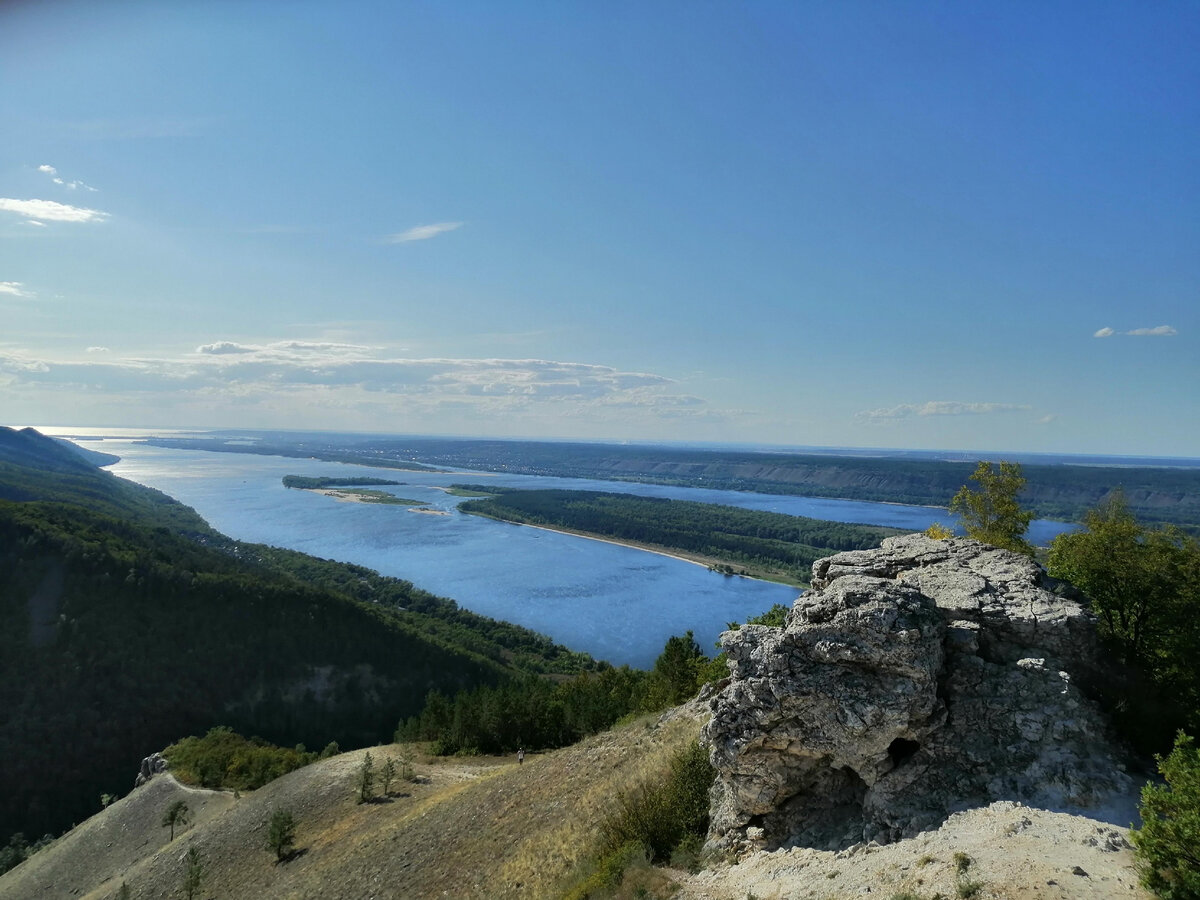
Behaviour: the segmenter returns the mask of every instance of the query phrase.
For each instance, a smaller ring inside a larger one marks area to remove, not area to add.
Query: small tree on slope
[[[186,857],[184,876],[182,886],[188,900],[193,900],[196,893],[200,888],[203,878],[203,865],[198,850],[193,846],[188,849]]]
[[[296,824],[291,811],[282,809],[274,811],[269,823],[267,839],[267,848],[276,852],[277,862],[283,860],[291,851],[295,838]]]
[[[165,812],[161,822],[161,827],[170,827],[170,840],[173,841],[175,826],[181,827],[188,824],[190,811],[187,803],[182,800],[176,800],[169,806]]]
[[[368,751],[364,756],[357,778],[358,796],[358,804],[367,803],[373,796],[374,779],[373,762],[371,755]]]

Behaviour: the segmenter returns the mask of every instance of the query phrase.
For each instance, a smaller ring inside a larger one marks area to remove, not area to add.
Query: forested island
[[[336,487],[396,486],[405,484],[405,482],[386,479],[365,477],[349,478],[323,477],[314,477],[294,475],[287,475],[282,478],[283,485],[288,488],[309,490]]]
[[[311,477],[292,475],[283,476],[282,482],[286,488],[305,490],[331,497],[338,500],[385,505],[420,506],[424,501],[399,497],[386,491],[363,487],[369,485],[403,485],[405,482],[373,478],[353,478]]]
[[[834,522],[715,504],[605,492],[564,490],[524,490],[458,483],[451,489],[466,493],[488,493],[490,497],[462,502],[460,511],[516,523],[547,527],[677,554],[705,564],[725,574],[739,574],[804,586],[813,561],[841,550],[864,549],[876,546],[886,537],[901,533],[899,529]]]

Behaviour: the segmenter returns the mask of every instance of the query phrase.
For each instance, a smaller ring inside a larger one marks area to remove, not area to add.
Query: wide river
[[[121,456],[110,472],[160,490],[192,507],[216,529],[239,540],[277,545],[322,557],[360,564],[455,600],[472,611],[534,628],[571,648],[617,664],[650,667],[668,637],[690,630],[707,651],[730,621],[743,621],[779,602],[789,606],[799,592],[788,586],[710,573],[705,567],[659,554],[459,513],[460,499],[441,490],[454,482],[482,482],[505,486],[606,490],[718,503],[846,522],[862,522],[922,531],[934,521],[954,525],[944,509],[625,483],[460,471],[452,474],[393,471],[312,460],[158,448],[123,439],[91,440],[76,438],[79,445]],[[445,514],[418,513],[405,506],[341,502],[314,492],[284,489],[283,475],[392,478],[405,484],[386,489]],[[1038,520],[1029,535],[1037,544],[1072,526]]]

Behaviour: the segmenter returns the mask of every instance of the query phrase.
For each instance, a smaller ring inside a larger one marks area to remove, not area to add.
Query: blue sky
[[[76,425],[319,428],[414,433],[927,448],[1200,455],[1200,7],[1192,3],[569,3],[55,2],[0,4],[0,421]]]

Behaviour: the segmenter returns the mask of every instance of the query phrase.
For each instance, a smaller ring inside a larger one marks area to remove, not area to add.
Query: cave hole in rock
[[[904,738],[896,738],[889,746],[887,752],[893,763],[893,767],[899,767],[909,759],[921,748],[919,742]]]

